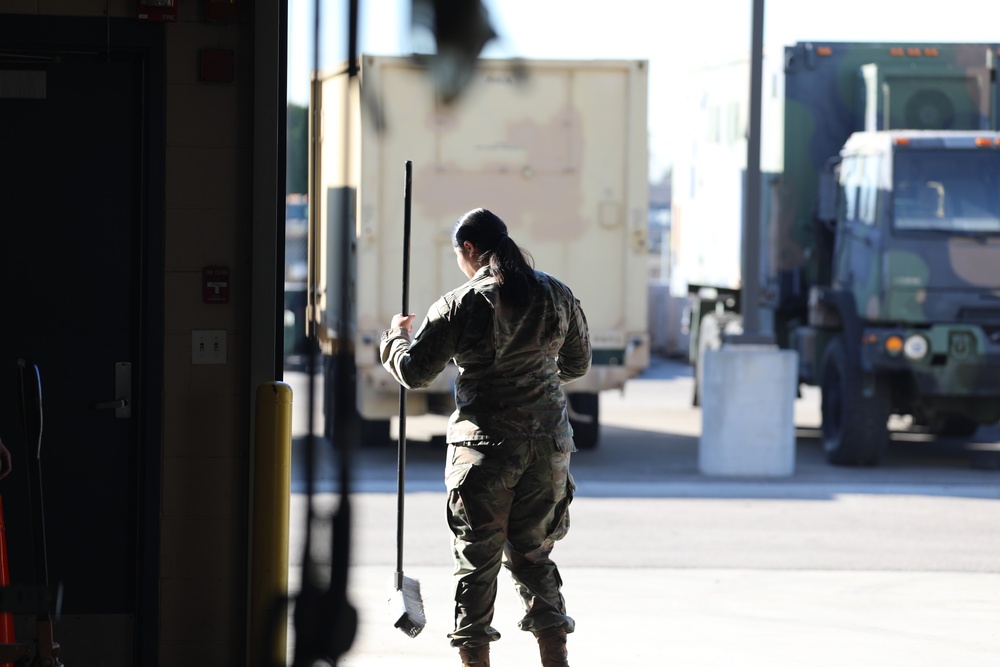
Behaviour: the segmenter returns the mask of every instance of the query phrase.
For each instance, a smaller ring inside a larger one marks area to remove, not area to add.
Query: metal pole
[[[403,574],[404,505],[405,500],[405,486],[407,398],[406,387],[400,385],[399,393],[397,492],[397,555],[394,585],[396,590],[402,590],[404,581]],[[408,315],[411,223],[412,179],[412,162],[406,159],[404,167],[404,205],[402,283],[402,315]]]
[[[741,308],[743,323],[743,333],[736,342],[749,344],[771,342],[770,338],[761,335],[759,308],[760,297],[761,177],[760,165],[761,147],[761,101],[763,46],[764,0],[753,0],[751,40],[751,59],[749,125],[742,239],[742,263]]]

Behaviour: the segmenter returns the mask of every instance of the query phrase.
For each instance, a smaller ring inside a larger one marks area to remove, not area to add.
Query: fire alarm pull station
[[[177,0],[139,0],[138,5],[137,16],[139,20],[159,22],[173,22],[177,21]]]
[[[210,304],[225,304],[229,302],[230,290],[229,268],[221,266],[211,266],[203,268],[203,302]]]

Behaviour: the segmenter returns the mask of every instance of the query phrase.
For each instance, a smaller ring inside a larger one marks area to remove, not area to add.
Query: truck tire
[[[337,356],[326,356],[324,360],[324,437],[329,438],[336,448],[335,438],[337,406],[337,389],[341,380],[345,382],[345,394],[340,405],[342,415],[345,420],[345,436],[359,447],[386,447],[395,443],[391,439],[390,419],[365,419],[356,408],[356,366],[352,357],[346,360],[343,370],[349,377],[342,379],[338,375],[342,370]]]
[[[597,393],[568,393],[567,397],[569,405],[570,421],[574,433],[573,440],[578,450],[588,450],[596,448],[599,440],[599,397]]]
[[[722,314],[710,313],[702,319],[698,332],[698,355],[694,369],[694,385],[692,399],[692,407],[699,407],[701,403],[700,398],[700,389],[702,385],[702,363],[703,353],[707,350],[717,350],[721,348],[726,335],[735,335],[742,332],[742,322],[739,315],[735,313],[727,312]]]
[[[928,426],[928,430],[936,436],[949,437],[970,437],[974,435],[979,427],[979,423],[965,415],[952,413],[946,413],[934,417]]]
[[[353,409],[347,409],[343,406],[355,406],[355,375],[356,371],[353,356],[342,359],[335,355],[324,355],[322,359],[323,363],[323,409],[324,419],[323,436],[331,441],[336,447],[336,419],[338,412],[345,421],[344,427],[346,437],[354,439],[358,436],[357,412]],[[345,382],[343,395],[338,391],[341,381]],[[339,377],[342,372],[347,374],[346,378]]]
[[[830,343],[823,358],[821,384],[822,441],[827,461],[831,464],[851,466],[871,466],[880,463],[888,442],[888,420],[891,409],[889,393],[883,382],[877,378],[874,393],[871,397],[863,396],[861,370],[850,360],[842,337],[838,337]]]
[[[391,446],[394,442],[391,436],[390,419],[366,419],[355,413],[359,421],[360,433],[360,443],[361,447],[377,447],[379,448]]]

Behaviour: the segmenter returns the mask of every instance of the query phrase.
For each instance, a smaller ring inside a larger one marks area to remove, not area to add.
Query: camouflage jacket
[[[449,443],[523,437],[554,437],[566,451],[573,449],[565,395],[561,385],[586,375],[591,363],[591,347],[586,319],[579,302],[565,284],[542,272],[536,270],[537,286],[525,308],[506,307],[499,299],[499,287],[486,266],[466,284],[444,295],[433,304],[411,343],[405,331],[398,328],[383,332],[380,348],[381,363],[404,388],[425,388],[453,359],[460,370],[455,384],[456,411],[450,418],[447,439]]]

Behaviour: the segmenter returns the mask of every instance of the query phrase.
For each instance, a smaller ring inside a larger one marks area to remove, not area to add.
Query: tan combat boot
[[[542,667],[568,667],[567,634],[565,628],[549,628],[536,633],[536,638],[539,645]]]
[[[490,667],[489,648],[489,643],[483,645],[471,647],[460,647],[460,655],[462,659],[462,667]]]

